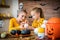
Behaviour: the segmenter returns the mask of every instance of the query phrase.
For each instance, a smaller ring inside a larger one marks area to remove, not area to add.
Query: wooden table
[[[34,37],[31,36],[29,37],[13,37],[9,38],[11,37],[7,38],[2,38],[4,39],[0,38],[0,40],[39,40],[35,38],[37,37],[33,36]],[[42,40],[50,40],[52,39],[48,39],[47,37],[44,39]],[[60,40],[60,39],[56,39],[56,40]]]
[[[33,30],[30,35],[21,35],[17,37],[13,35],[7,35],[7,37],[5,38],[0,38],[0,40],[38,40],[37,37],[33,32]],[[50,39],[49,39],[46,35],[45,38],[42,40],[52,40]],[[55,40],[60,40],[60,38],[58,39]]]

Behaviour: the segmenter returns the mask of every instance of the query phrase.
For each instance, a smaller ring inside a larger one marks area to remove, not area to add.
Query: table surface
[[[37,38],[30,36],[32,37],[13,37],[9,38],[11,37],[7,38],[0,38],[0,40],[38,40],[40,39],[35,39]],[[48,39],[47,37],[44,39],[41,40],[50,40],[52,39]],[[56,40],[60,40],[60,39],[56,39]]]
[[[22,35],[18,36],[10,35],[8,34],[6,38],[0,38],[0,40],[40,40],[36,38],[38,37],[33,33],[33,30],[30,35]],[[44,39],[41,40],[52,40],[50,39],[49,39],[46,35]],[[55,40],[60,40],[60,38],[58,39]]]

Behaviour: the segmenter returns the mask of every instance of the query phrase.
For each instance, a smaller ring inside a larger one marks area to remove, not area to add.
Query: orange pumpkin
[[[55,18],[50,18],[47,23],[46,25],[46,29],[47,35],[49,38],[53,38],[51,39],[54,40],[57,38],[60,38],[60,18],[59,18],[53,17]]]

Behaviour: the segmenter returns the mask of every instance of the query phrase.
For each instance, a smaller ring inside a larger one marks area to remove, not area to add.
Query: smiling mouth
[[[53,33],[48,33],[48,35],[53,35]]]

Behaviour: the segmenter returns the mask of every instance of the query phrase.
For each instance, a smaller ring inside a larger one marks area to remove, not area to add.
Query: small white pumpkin
[[[38,28],[35,28],[34,30],[34,34],[36,34],[37,36],[38,32]]]
[[[2,33],[1,34],[1,38],[5,38],[7,34],[6,33],[6,32]]]

